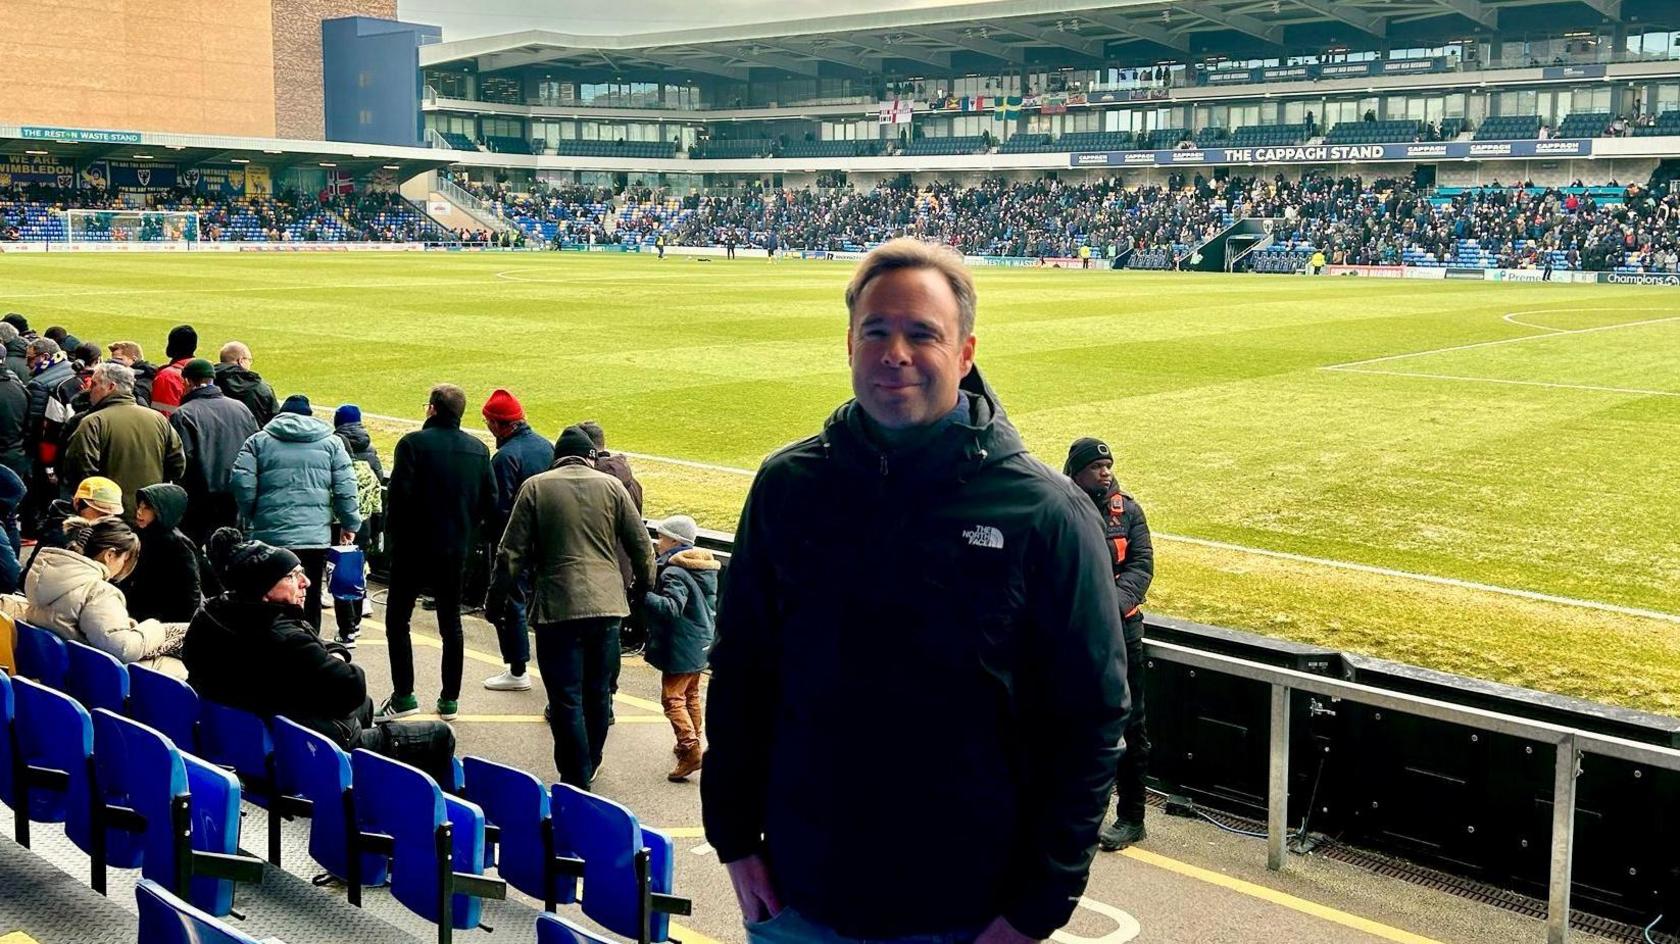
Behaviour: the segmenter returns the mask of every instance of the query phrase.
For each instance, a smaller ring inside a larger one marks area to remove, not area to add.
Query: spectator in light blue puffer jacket
[[[334,524],[339,528],[337,540],[353,539],[361,524],[357,501],[357,487],[348,451],[329,425],[313,417],[308,399],[301,395],[288,397],[277,416],[243,444],[229,481],[245,530],[251,539],[293,551],[302,563],[310,582],[305,607],[307,619],[319,631],[321,616],[321,590],[326,550],[335,541]]]

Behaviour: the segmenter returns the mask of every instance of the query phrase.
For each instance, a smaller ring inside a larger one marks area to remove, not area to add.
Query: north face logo
[[[995,549],[1001,549],[1005,546],[1002,533],[995,527],[981,525],[961,532],[971,546]]]

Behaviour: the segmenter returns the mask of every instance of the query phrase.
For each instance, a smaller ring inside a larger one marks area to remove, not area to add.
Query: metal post
[[[1557,745],[1554,778],[1553,813],[1547,930],[1547,944],[1567,944],[1570,936],[1570,912],[1573,848],[1575,833],[1576,792],[1580,755],[1575,735],[1567,734]]]
[[[1278,871],[1283,868],[1286,854],[1290,734],[1290,688],[1281,684],[1272,684],[1271,691],[1267,845],[1268,849],[1268,869]]]

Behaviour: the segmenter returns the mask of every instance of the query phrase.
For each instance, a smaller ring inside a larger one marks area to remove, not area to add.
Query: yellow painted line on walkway
[[[1129,847],[1120,853],[1126,857],[1147,864],[1346,927],[1398,944],[1442,944],[1439,941],[1313,902],[1267,887],[1255,884],[1134,847]]]
[[[673,828],[658,828],[659,832],[672,839],[685,839],[704,838],[704,827],[675,827]]]
[[[21,931],[0,935],[0,944],[39,944],[36,939]]]
[[[657,702],[618,692],[613,698],[622,704],[650,711],[663,713],[663,706]],[[499,655],[487,653],[468,647],[464,649],[465,658],[483,664],[501,667],[506,665]],[[442,639],[411,630],[411,639],[415,645],[442,649]],[[386,639],[363,639],[358,641],[362,645],[389,645]],[[384,632],[385,628],[383,623],[370,619],[363,619],[363,625],[373,626]],[[533,666],[527,669],[527,673],[532,679],[541,680],[540,672]]]
[[[686,944],[720,944],[720,942],[696,931],[672,921],[669,925],[669,936]]]
[[[460,714],[451,723],[525,724],[547,725],[547,721],[540,715]],[[669,720],[662,716],[621,716],[615,718],[617,724],[667,724]],[[408,717],[419,719],[440,720],[437,714],[421,714]]]

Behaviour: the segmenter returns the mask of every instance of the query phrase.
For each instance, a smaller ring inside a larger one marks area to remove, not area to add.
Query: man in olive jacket
[[[481,441],[460,429],[467,401],[461,387],[441,383],[431,390],[424,428],[401,437],[396,447],[389,487],[386,536],[391,556],[391,576],[386,611],[386,627],[394,690],[380,713],[388,717],[401,717],[418,711],[409,624],[419,593],[428,589],[434,594],[438,627],[443,644],[442,688],[436,704],[438,713],[446,722],[456,716],[464,661],[464,639],[460,613],[462,581],[468,550],[478,531],[495,516],[495,495],[489,451]]]
[[[138,489],[163,482],[175,482],[182,478],[187,464],[180,438],[163,415],[136,404],[133,393],[134,375],[130,368],[116,363],[102,363],[95,368],[88,392],[93,405],[66,446],[59,471],[64,480],[77,482],[92,475],[104,475],[122,486],[125,516],[133,517]]]
[[[611,668],[618,655],[620,621],[630,612],[617,562],[621,546],[630,559],[637,585],[649,586],[654,578],[651,541],[629,494],[618,480],[593,468],[595,449],[587,434],[576,426],[567,428],[556,443],[554,467],[525,481],[518,492],[500,547],[500,558],[513,579],[529,569],[534,585],[529,617],[535,633],[538,665],[548,695],[556,766],[563,782],[586,790],[599,767],[607,734]]]
[[[707,721],[711,735],[701,784],[706,838],[727,867],[754,944],[849,938],[890,941],[913,937],[1001,944],[1044,940],[1068,920],[1086,884],[1117,762],[1127,703],[1122,625],[1100,521],[1072,482],[1031,457],[974,363],[975,285],[953,250],[898,238],[866,256],[846,291],[853,400],[839,407],[819,434],[775,453],[762,466],[746,500],[719,609]],[[930,854],[927,824],[949,823]]]

